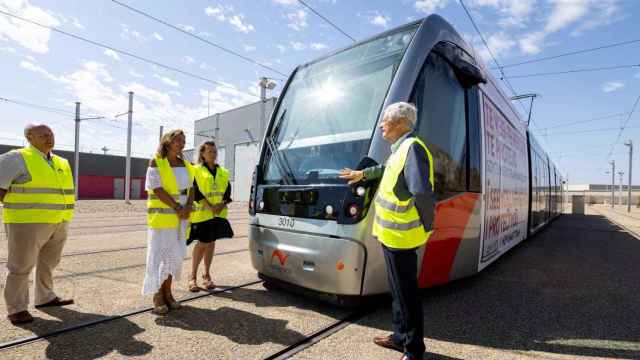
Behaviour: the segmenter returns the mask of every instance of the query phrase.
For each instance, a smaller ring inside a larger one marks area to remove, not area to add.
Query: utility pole
[[[104,117],[80,118],[80,102],[76,102],[75,120],[75,135],[74,158],[74,193],[76,200],[78,199],[79,189],[79,159],[80,145],[79,141],[80,135],[80,122],[84,120],[89,120],[104,119]]]
[[[74,194],[77,201],[78,198],[79,176],[79,143],[80,121],[80,102],[76,102],[75,121],[75,141],[74,176],[75,177],[74,182]]]
[[[629,140],[624,144],[629,147],[629,159],[628,180],[628,198],[627,211],[630,212],[631,210],[631,205],[632,183],[632,167],[633,149],[633,145],[632,140]]]
[[[615,190],[615,160],[611,160],[610,163],[612,167],[611,173],[612,177],[611,197],[611,207],[614,208],[615,198],[615,194],[614,196]]]
[[[624,171],[620,170],[619,172],[618,170],[619,177],[620,175],[619,182],[619,201],[620,205],[623,205],[622,196],[622,186]]]
[[[125,203],[130,204],[130,196],[131,174],[131,156],[132,134],[132,125],[133,103],[133,97],[134,93],[130,91],[129,94],[128,126],[127,133],[127,153],[126,160],[125,183]]]
[[[109,149],[105,146],[102,146],[104,147],[100,149],[104,152],[104,156],[105,154],[106,156]]]
[[[274,81],[265,77],[261,77],[259,83],[261,91],[260,97],[261,99],[261,104],[260,127],[260,136],[264,136],[266,131],[266,93],[267,89],[271,90],[275,88],[276,84]]]
[[[162,140],[163,132],[163,128],[164,128],[161,124],[159,132],[159,142],[163,141]]]

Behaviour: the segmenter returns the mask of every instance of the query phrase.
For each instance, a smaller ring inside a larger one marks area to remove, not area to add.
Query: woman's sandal
[[[196,278],[193,278],[189,280],[188,285],[188,290],[191,292],[197,293],[198,292],[201,290],[199,286],[198,287]]]
[[[210,276],[204,275],[202,276],[203,280],[203,287],[207,290],[212,290],[216,288],[216,287],[212,280]]]
[[[152,313],[158,315],[166,315],[169,311],[169,307],[165,304],[165,300],[163,295],[162,290],[160,290],[154,294],[153,299],[154,306],[152,310]]]

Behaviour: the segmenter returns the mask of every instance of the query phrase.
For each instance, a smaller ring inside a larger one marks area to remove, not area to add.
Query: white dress
[[[186,230],[189,225],[188,220],[180,220],[180,228],[168,229],[148,229],[147,240],[148,244],[147,248],[146,271],[143,284],[142,295],[148,295],[153,294],[158,291],[164,281],[171,275],[175,281],[179,281],[181,273],[183,262],[186,255]],[[148,193],[153,193],[153,189],[162,187],[160,175],[158,169],[149,167],[146,176],[146,189]],[[187,169],[183,167],[173,167],[172,169],[177,183],[180,190],[192,187]],[[180,195],[180,204],[185,205],[187,201],[187,195]]]

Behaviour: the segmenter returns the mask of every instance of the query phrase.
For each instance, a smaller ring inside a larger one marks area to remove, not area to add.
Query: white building
[[[276,102],[276,98],[268,98],[264,102],[260,101],[224,112],[215,114],[195,121],[194,130],[194,152],[202,142],[208,140],[215,140],[218,150],[218,163],[229,169],[232,189],[232,200],[237,201],[248,201],[250,188],[251,176],[257,162],[259,146]]]

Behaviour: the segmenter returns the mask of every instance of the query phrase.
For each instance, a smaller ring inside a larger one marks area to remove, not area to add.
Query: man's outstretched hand
[[[340,171],[339,178],[343,179],[348,180],[348,184],[352,185],[360,181],[364,178],[364,172],[361,170],[354,170],[347,168],[345,168]]]

